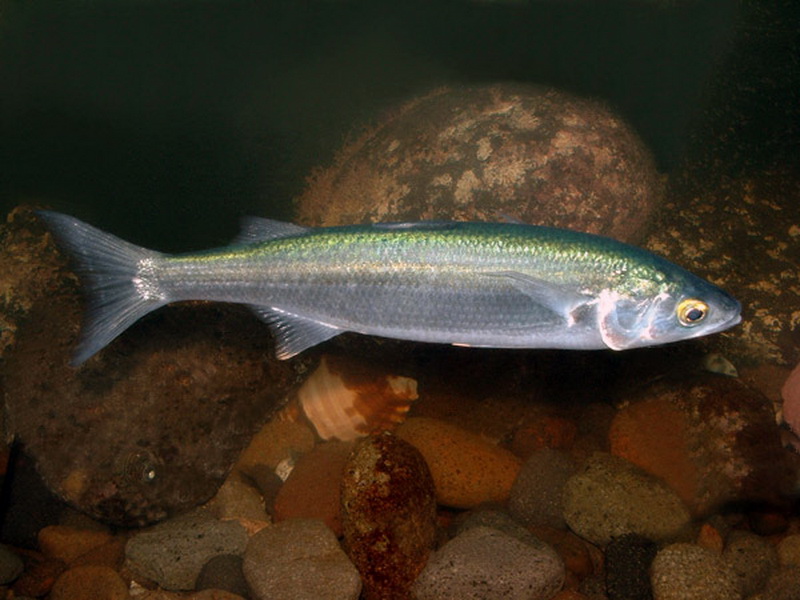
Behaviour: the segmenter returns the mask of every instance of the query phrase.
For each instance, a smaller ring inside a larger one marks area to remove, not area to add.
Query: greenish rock
[[[630,463],[610,454],[598,452],[591,456],[583,470],[569,479],[564,487],[563,501],[565,522],[576,534],[598,545],[605,546],[613,537],[628,534],[637,534],[658,542],[676,541],[688,532],[690,521],[689,511],[676,493],[659,480]]]

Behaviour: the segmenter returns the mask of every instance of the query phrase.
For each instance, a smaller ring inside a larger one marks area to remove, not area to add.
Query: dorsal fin
[[[243,217],[240,222],[240,231],[232,243],[235,245],[251,244],[279,238],[297,236],[308,232],[310,228],[305,227],[285,222],[259,217]]]
[[[459,222],[451,221],[420,221],[416,222],[384,222],[371,224],[373,228],[387,230],[438,230],[455,228],[459,226]]]

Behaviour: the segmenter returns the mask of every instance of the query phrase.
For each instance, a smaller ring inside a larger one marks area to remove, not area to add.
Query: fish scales
[[[726,292],[649,252],[606,238],[567,230],[506,223],[423,223],[366,225],[312,229],[260,219],[248,220],[241,239],[227,248],[170,256],[139,248],[65,215],[43,212],[42,216],[56,236],[75,257],[90,294],[87,325],[74,362],[87,359],[143,314],[172,301],[200,299],[248,304],[275,332],[279,358],[286,358],[345,331],[420,341],[511,348],[618,349],[668,342],[719,331],[738,322],[740,306]],[[116,246],[122,263],[104,264],[96,249]],[[689,306],[691,319],[680,321]]]

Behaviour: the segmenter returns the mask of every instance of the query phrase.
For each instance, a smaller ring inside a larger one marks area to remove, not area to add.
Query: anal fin
[[[342,329],[315,320],[302,317],[275,307],[252,305],[250,307],[259,319],[268,324],[275,337],[277,358],[281,360],[289,359],[307,349],[343,333]]]

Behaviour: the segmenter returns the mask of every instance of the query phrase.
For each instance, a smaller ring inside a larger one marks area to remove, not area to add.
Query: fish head
[[[611,349],[618,350],[664,344],[703,336],[719,332],[734,326],[741,321],[741,305],[736,299],[720,288],[689,273],[682,273],[680,278],[673,279],[661,286],[659,292],[643,296],[626,295],[613,290],[603,290],[598,300],[598,323],[603,343]]]

